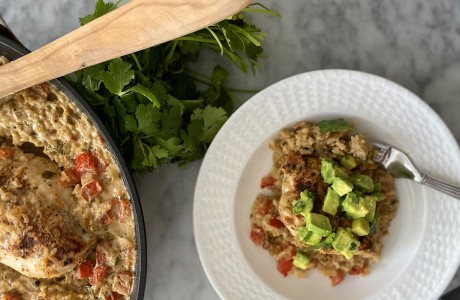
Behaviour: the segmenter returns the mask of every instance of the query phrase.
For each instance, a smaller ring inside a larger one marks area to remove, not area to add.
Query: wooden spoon
[[[105,61],[157,45],[198,30],[218,22],[240,11],[249,4],[252,0],[132,0],[114,11],[85,25],[29,54],[12,62],[0,67],[0,98],[23,89],[73,72],[80,69]]]

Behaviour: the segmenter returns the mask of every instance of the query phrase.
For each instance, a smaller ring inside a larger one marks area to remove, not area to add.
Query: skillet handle
[[[24,46],[23,45],[7,25],[1,15],[0,16],[0,35],[2,35],[18,43],[22,46]]]

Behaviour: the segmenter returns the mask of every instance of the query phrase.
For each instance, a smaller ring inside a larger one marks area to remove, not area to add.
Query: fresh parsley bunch
[[[260,44],[266,34],[249,22],[245,15],[246,12],[259,12],[275,15],[277,14],[256,3],[230,18],[207,28],[160,45],[78,71],[75,77],[71,79],[72,84],[95,110],[107,127],[133,171],[142,174],[152,171],[162,164],[176,162],[181,165],[202,158],[210,143],[233,110],[234,97],[231,90],[222,84],[228,76],[227,70],[217,64],[209,78],[189,69],[196,61],[202,48],[207,47],[230,59],[245,73],[258,67],[258,60],[264,52]],[[94,13],[80,19],[81,26],[117,8],[118,3],[106,3],[102,0],[97,0]],[[201,91],[196,87],[198,82],[208,87]]]

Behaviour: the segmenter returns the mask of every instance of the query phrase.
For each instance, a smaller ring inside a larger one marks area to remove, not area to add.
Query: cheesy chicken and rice
[[[46,82],[1,99],[0,111],[0,299],[127,299],[131,293],[135,276],[136,250],[133,209],[117,163],[93,124],[63,93]],[[0,57],[0,64],[8,62],[4,57]]]
[[[361,135],[353,133],[351,126],[342,119],[322,121],[316,124],[303,121],[281,130],[279,136],[268,145],[273,151],[273,167],[270,175],[261,179],[261,188],[265,189],[255,199],[251,212],[251,230],[250,237],[255,244],[268,250],[277,262],[278,271],[285,276],[293,272],[300,277],[305,276],[309,270],[316,268],[323,274],[329,277],[332,285],[340,284],[346,274],[357,275],[365,275],[369,273],[371,264],[378,261],[383,247],[382,240],[387,233],[391,222],[397,211],[398,202],[394,188],[394,178],[373,161],[374,150],[370,143]],[[334,130],[334,124],[340,126]]]

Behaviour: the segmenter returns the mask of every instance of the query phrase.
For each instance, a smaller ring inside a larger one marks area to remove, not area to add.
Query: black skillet
[[[134,208],[135,233],[137,248],[136,275],[130,299],[143,299],[145,287],[147,261],[146,254],[147,253],[146,244],[145,228],[141,205],[135,185],[130,173],[115,143],[99,118],[88,104],[71,86],[63,77],[49,82],[55,87],[60,90],[90,119],[105,141],[108,148],[113,154],[121,172],[122,178],[126,186]],[[8,28],[0,16],[0,56],[5,56],[11,61],[31,52],[25,48]]]

